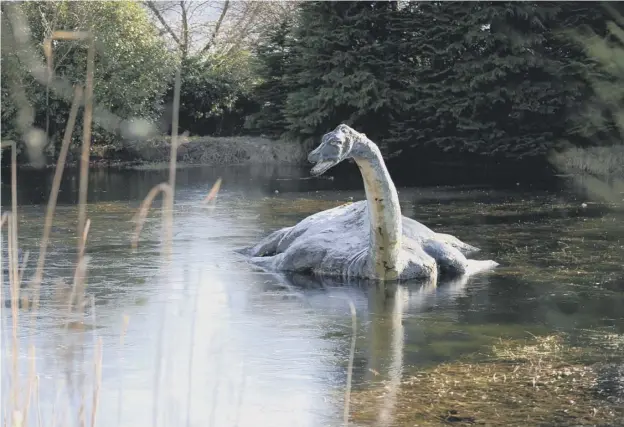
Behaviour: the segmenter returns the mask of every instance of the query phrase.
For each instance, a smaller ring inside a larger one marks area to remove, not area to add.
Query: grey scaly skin
[[[320,175],[347,158],[352,158],[360,170],[365,186],[367,200],[340,206],[311,215],[295,225],[275,231],[253,247],[239,251],[249,256],[251,262],[267,270],[300,273],[349,279],[357,278],[384,281],[436,278],[439,274],[464,275],[494,268],[499,264],[493,261],[468,260],[465,256],[479,250],[453,236],[435,232],[415,220],[402,216],[397,192],[386,167],[379,149],[369,138],[346,125],[342,124],[332,131],[324,135],[320,145],[308,155],[308,160],[315,165],[310,172],[314,175]]]

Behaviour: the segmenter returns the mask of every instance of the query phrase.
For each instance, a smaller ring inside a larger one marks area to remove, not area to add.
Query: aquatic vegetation
[[[521,243],[514,249],[506,242],[521,242],[524,224],[517,227],[507,227],[508,236],[501,230],[501,245],[505,249],[499,255],[503,264],[510,265],[504,274],[516,274],[538,282],[550,282],[564,280],[579,283],[586,283],[594,278],[603,281],[620,275],[621,260],[624,256],[624,245],[618,243],[622,231],[617,228],[618,214],[613,213],[597,218],[580,218],[543,225],[544,231],[557,236],[557,239],[550,239],[546,242],[529,242],[523,247]]]
[[[624,255],[624,232],[619,225],[622,217],[621,210],[614,203],[598,202],[587,202],[579,198],[558,194],[546,194],[533,197],[529,200],[518,197],[505,201],[494,200],[490,203],[464,203],[455,200],[452,205],[442,204],[435,206],[417,207],[419,220],[435,222],[443,223],[445,232],[451,233],[464,232],[467,238],[494,255],[501,265],[490,274],[502,276],[516,276],[536,283],[571,282],[581,284],[604,282],[619,277],[621,261]],[[471,224],[467,231],[465,224]],[[536,240],[537,235],[544,236]]]
[[[551,335],[524,340],[503,340],[490,347],[490,351],[478,360],[459,360],[412,372],[404,377],[397,392],[393,426],[435,426],[447,423],[458,425],[505,425],[514,426],[537,425],[612,425],[624,418],[624,406],[604,399],[598,394],[600,381],[600,365],[590,365],[579,362],[584,350],[567,345],[561,336]],[[356,425],[374,425],[379,404],[388,391],[383,385],[373,389],[359,389],[352,392],[352,418]]]

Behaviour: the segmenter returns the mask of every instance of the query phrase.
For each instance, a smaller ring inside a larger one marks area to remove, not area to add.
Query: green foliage
[[[397,2],[312,2],[303,4],[295,36],[297,43],[293,48],[293,58],[290,70],[294,90],[288,94],[285,112],[289,133],[300,138],[315,137],[342,122],[352,125],[375,138],[383,136],[385,124],[393,119],[393,114],[411,95],[404,90],[403,80],[399,78],[402,64],[396,53],[396,45],[400,40],[401,35],[391,24],[391,16],[397,11]]]
[[[624,135],[624,117],[622,113],[624,105],[624,93],[621,82],[624,77],[624,20],[622,16],[622,6],[612,3],[606,8],[610,14],[605,18],[604,13],[595,16],[591,24],[583,28],[579,28],[566,33],[571,48],[581,52],[592,61],[585,62],[574,62],[580,74],[588,84],[589,89],[585,108],[581,111],[582,119],[578,121],[575,131],[587,140],[585,145],[605,145],[620,144]],[[572,12],[569,19],[573,19]]]
[[[261,38],[256,48],[256,72],[262,81],[254,89],[253,96],[258,105],[257,111],[248,117],[245,127],[252,131],[258,131],[276,138],[282,134],[287,124],[284,113],[289,87],[288,73],[292,57],[292,29],[293,23],[287,19],[284,19],[269,29]]]
[[[482,153],[512,156],[541,155],[560,147],[564,141],[576,138],[571,126],[588,93],[588,87],[578,64],[586,64],[585,72],[591,72],[590,62],[581,52],[570,49],[569,40],[562,36],[567,26],[571,24],[567,18],[575,14],[574,27],[590,21],[591,12],[600,11],[599,6],[586,6],[583,14],[577,6],[573,13],[570,5],[556,2],[527,3],[495,2],[463,3],[447,2],[424,5],[421,9],[429,22],[446,22],[440,30],[434,26],[429,31],[442,31],[447,37],[455,29],[455,37],[452,41],[458,49],[455,56],[446,51],[447,61],[443,64],[439,55],[445,41],[437,39],[438,44],[426,42],[422,47],[435,53],[418,74],[418,87],[428,92],[423,97],[428,101],[418,104],[414,115],[429,123],[429,132],[420,132],[415,139],[419,144],[434,143],[447,150],[452,148]],[[431,40],[426,32],[422,39]],[[443,81],[437,78],[444,74]]]
[[[254,76],[250,73],[249,56],[246,52],[239,52],[236,56],[226,57],[210,56],[206,57],[194,56],[185,59],[182,66],[182,76],[180,100],[180,129],[195,135],[235,135],[240,134],[243,128],[245,116],[254,109],[255,103],[251,100],[250,95],[254,82]],[[171,104],[173,95],[173,84],[169,89],[167,99]]]
[[[236,50],[223,54],[192,55],[183,60],[180,117],[180,130],[197,135],[237,135],[246,131],[302,141],[315,139],[340,123],[348,123],[373,138],[387,154],[400,152],[412,147],[420,152],[432,150],[518,157],[544,155],[569,143],[581,145],[620,141],[624,125],[621,52],[624,45],[624,33],[603,5],[586,2],[346,2],[300,2],[295,19],[288,17],[266,26],[252,51]],[[45,64],[40,42],[54,30],[92,29],[97,41],[95,96],[97,104],[124,119],[161,120],[165,132],[171,123],[174,69],[178,56],[167,50],[163,36],[158,34],[141,5],[135,2],[81,2],[57,1],[16,3],[29,23],[36,52]],[[59,142],[69,111],[68,101],[34,80],[8,44],[3,17],[2,80],[2,137],[18,138],[29,120],[18,117],[17,106],[21,92],[9,89],[21,87],[34,112],[34,125],[47,130],[54,141]],[[84,82],[87,50],[78,42],[57,42],[54,47],[55,72],[72,83]],[[123,140],[119,129],[107,133],[94,123],[94,143]],[[615,3],[612,9],[624,9]]]
[[[163,41],[154,29],[142,7],[137,2],[80,2],[57,1],[53,2],[22,2],[18,5],[29,25],[34,49],[40,55],[41,63],[46,64],[40,43],[54,31],[59,30],[73,31],[80,30],[90,30],[94,33],[96,46],[94,86],[94,98],[98,105],[125,119],[137,118],[155,120],[162,110],[164,95],[173,74],[174,58],[166,49]],[[35,112],[35,126],[45,129],[49,117],[49,134],[58,143],[64,128],[69,110],[69,104],[51,90],[46,102],[46,87],[36,82],[15,56],[15,52],[3,47],[2,58],[2,132],[4,136],[14,133],[15,105],[10,97],[5,97],[10,85],[21,84],[26,88],[28,99]],[[86,50],[82,42],[68,41],[57,41],[53,48],[55,73],[70,82],[84,84],[86,69]],[[97,126],[97,121],[93,128],[94,143],[120,137]],[[5,69],[6,61],[14,66],[13,70]]]
[[[294,25],[288,55],[260,56],[273,76],[265,93],[276,99],[266,111],[264,128],[269,128],[272,119],[276,133],[286,120],[288,135],[300,139],[316,138],[340,122],[351,124],[395,152],[411,147],[448,151],[519,157],[545,154],[570,142],[581,144],[604,137],[605,122],[614,123],[618,120],[599,111],[602,122],[592,127],[586,125],[586,102],[606,87],[593,84],[591,79],[603,71],[570,36],[570,32],[594,30],[605,33],[607,13],[601,4],[545,2],[307,2],[301,5],[298,20]],[[281,31],[278,26],[273,33],[276,42]]]
[[[517,156],[546,152],[564,133],[567,99],[574,99],[575,82],[557,78],[563,70],[563,65],[556,57],[546,54],[548,40],[547,22],[558,13],[556,4],[542,3],[537,7],[533,3],[461,2],[422,3],[414,13],[414,20],[420,23],[421,33],[413,47],[414,54],[420,54],[421,64],[411,85],[417,100],[407,108],[399,121],[411,131],[410,139],[417,145],[435,144],[444,150],[465,150],[475,152],[496,154],[501,152]]]

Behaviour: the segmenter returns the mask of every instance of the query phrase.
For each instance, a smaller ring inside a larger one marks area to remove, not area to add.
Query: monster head
[[[315,164],[311,171],[311,174],[317,176],[322,174],[342,161],[350,157],[355,142],[360,134],[348,126],[340,123],[334,130],[323,135],[320,145],[308,154],[308,161]]]

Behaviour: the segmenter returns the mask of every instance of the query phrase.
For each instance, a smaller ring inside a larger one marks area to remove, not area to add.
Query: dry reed
[[[3,212],[0,227],[8,225],[9,269],[10,294],[12,317],[12,333],[11,356],[12,360],[11,395],[4,422],[6,426],[20,426],[28,424],[28,416],[34,388],[39,393],[39,382],[34,362],[36,349],[34,345],[29,346],[30,369],[26,386],[26,395],[20,403],[20,392],[23,388],[19,376],[19,341],[18,337],[20,290],[28,254],[24,255],[22,271],[18,269],[17,249],[18,250],[17,180],[16,143],[11,141],[11,179],[12,205],[11,212]],[[52,49],[52,40],[87,40],[89,45],[88,52],[83,136],[79,190],[77,241],[77,257],[73,285],[68,304],[68,314],[71,313],[74,299],[78,300],[76,304],[84,315],[84,288],[87,259],[84,254],[90,222],[86,215],[87,192],[92,113],[93,113],[93,83],[95,48],[92,35],[87,32],[75,32],[59,31],[43,42],[48,63],[46,79],[47,85],[54,81],[51,73]],[[78,85],[74,89],[74,96],[61,147],[46,212],[36,271],[29,287],[33,298],[29,305],[34,315],[30,318],[35,320],[39,305],[40,286],[42,282],[48,242],[59,189],[66,158],[82,96],[82,88]],[[91,426],[95,427],[101,380],[102,350],[102,342],[99,338],[96,347],[96,354],[94,360],[94,374],[95,384],[92,396]],[[13,41],[26,44],[28,38],[23,25],[24,21],[17,8],[9,6],[7,10],[15,31],[22,31],[22,34],[16,34]],[[85,425],[84,397],[79,409],[78,419],[81,425]],[[37,401],[38,422],[41,426],[40,403]],[[52,424],[55,425],[57,420],[55,404]],[[69,315],[65,328],[69,326]],[[3,142],[3,148],[8,144]]]
[[[169,198],[173,191],[171,187],[168,183],[160,183],[151,189],[147,196],[144,199],[135,217],[136,226],[135,231],[131,240],[131,245],[133,249],[137,249],[139,238],[149,211],[149,209],[152,204],[154,199],[161,193],[165,193],[165,200]],[[163,229],[168,223],[166,208],[163,205],[162,212]]]
[[[91,221],[86,216],[91,135],[95,102],[93,97],[95,49],[93,34],[83,31],[55,31],[42,43],[47,65],[41,66],[29,43],[29,34],[25,29],[25,21],[18,8],[8,5],[7,14],[15,31],[20,31],[11,42],[17,54],[24,63],[29,65],[33,76],[39,83],[46,85],[46,98],[52,90],[69,101],[67,82],[53,73],[53,40],[86,41],[88,46],[85,89],[80,85],[73,86],[73,97],[47,205],[35,273],[29,283],[31,300],[25,303],[32,313],[31,320],[36,319],[40,304],[40,290],[44,277],[45,264],[51,229],[64,168],[80,106],[84,106],[78,198],[77,254],[73,280],[67,303],[67,316],[63,331],[68,332],[73,310],[78,310],[83,320],[77,323],[84,339],[84,319],[86,283],[88,257],[84,256]],[[17,156],[16,143],[6,141],[1,144],[11,146],[11,212],[2,212],[0,230],[8,225],[9,269],[10,295],[12,318],[12,339],[11,348],[12,366],[10,403],[4,425],[14,427],[26,426],[34,392],[37,403],[37,425],[42,426],[41,406],[39,400],[39,377],[36,373],[35,357],[37,348],[32,343],[29,347],[29,372],[25,396],[19,396],[22,386],[19,376],[19,305],[21,284],[29,253],[24,254],[23,265],[20,270],[18,256]],[[169,171],[169,180],[152,188],[143,201],[135,217],[137,224],[131,243],[132,248],[137,249],[140,234],[154,198],[162,192],[164,201],[162,206],[163,256],[168,266],[171,258],[173,233],[176,163],[178,145],[178,131],[181,76],[179,66],[175,77],[173,119]],[[91,395],[91,412],[89,418],[91,427],[95,427],[101,387],[103,347],[102,338],[96,338],[93,362],[93,375],[94,383]],[[344,423],[348,423],[352,373],[355,348],[357,319],[354,304],[349,301],[351,311],[353,332],[349,361],[347,386],[345,393]],[[153,414],[153,424],[158,425],[158,408],[161,363],[165,357],[162,351],[163,327],[160,331]],[[111,125],[122,121],[104,108],[98,108],[97,115],[99,125],[110,130]],[[65,390],[64,382],[56,392],[56,401],[53,405],[52,426],[66,422],[59,410],[60,397]],[[87,393],[83,385],[77,416],[79,424],[84,427],[87,423],[86,405]],[[214,207],[222,182],[220,177],[202,201],[202,205]],[[129,318],[124,315],[124,326],[120,339],[122,347]],[[118,412],[121,423],[122,386],[120,386]],[[166,320],[166,312],[162,313],[163,326]]]
[[[207,205],[215,202],[221,185],[222,180],[219,177],[203,201],[203,204]]]
[[[123,353],[124,344],[125,340],[125,335],[128,327],[129,321],[129,317],[126,315],[123,316],[122,330],[120,336],[119,367],[120,365],[119,378],[118,401],[118,405],[117,412],[118,420],[117,425],[120,426],[122,418],[122,406],[123,398],[122,400],[123,386],[123,371],[121,368],[121,357]]]
[[[48,243],[59,190],[65,165],[66,158],[74,129],[79,107],[82,97],[82,88],[78,84],[75,88],[75,92],[59,155],[48,202],[44,223],[43,235],[40,244],[39,256],[35,274],[31,286],[35,290],[35,294],[33,298],[33,310],[37,311],[39,302],[39,291],[42,280]]]
[[[353,362],[354,364],[355,351],[357,335],[357,314],[355,306],[351,300],[348,300],[352,322],[352,337],[347,370],[347,383],[345,393],[343,419],[343,424],[347,427],[349,423],[350,401],[352,382]]]

